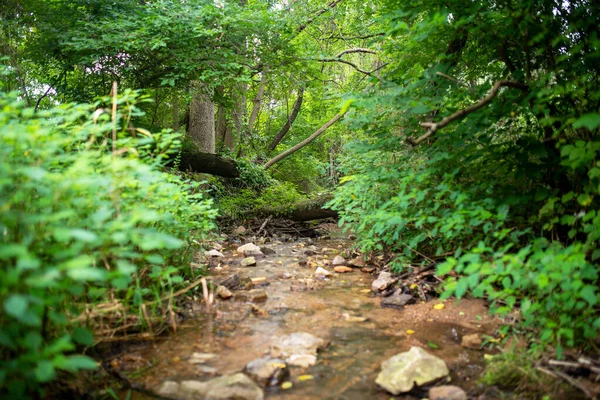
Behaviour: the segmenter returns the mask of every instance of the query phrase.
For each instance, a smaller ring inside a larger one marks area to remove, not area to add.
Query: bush
[[[166,132],[153,135],[142,130],[135,134],[121,130],[112,153],[110,115],[93,113],[100,105],[67,104],[37,114],[18,101],[15,94],[0,93],[0,248],[0,326],[0,396],[10,398],[21,398],[38,389],[39,385],[55,378],[57,371],[73,372],[97,367],[93,360],[76,352],[78,345],[89,346],[95,342],[82,313],[86,311],[93,317],[96,304],[110,299],[124,309],[140,310],[145,303],[150,310],[157,310],[161,294],[173,290],[184,281],[180,267],[188,265],[190,241],[205,235],[211,228],[215,212],[197,189],[199,185],[160,171],[164,154],[177,150],[180,142],[178,135]],[[127,113],[122,118],[127,122],[135,112],[135,92],[126,92],[119,100],[119,108]]]

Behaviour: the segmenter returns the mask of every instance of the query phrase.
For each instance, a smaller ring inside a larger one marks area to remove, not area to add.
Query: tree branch
[[[330,120],[310,136],[308,138],[289,149],[281,153],[273,158],[264,165],[265,169],[267,169],[276,163],[280,161],[291,154],[299,150],[313,141],[330,127],[343,117],[344,113],[338,113]]]
[[[295,120],[298,114],[302,104],[303,100],[303,94],[305,89],[303,85],[299,90],[297,98],[293,106],[292,112],[284,125],[274,138],[269,146],[269,150],[274,150],[277,145],[281,142],[291,127]]]
[[[340,58],[326,58],[322,59],[318,59],[317,61],[322,62],[338,62],[349,65],[359,72],[363,74],[368,75],[370,76],[373,72],[366,71],[362,69],[355,64],[353,63]]]
[[[377,54],[376,51],[370,49],[364,48],[353,48],[342,51],[337,56],[336,54],[336,58],[340,58],[344,55],[346,54],[357,53],[362,53]]]
[[[314,16],[310,18],[304,23],[298,27],[297,32],[299,33],[306,29],[306,27],[312,23],[315,19],[329,10],[333,8],[339,3],[343,0],[334,0],[327,4],[327,7],[320,10],[316,12]]]
[[[458,111],[444,118],[439,122],[436,123],[432,122],[424,122],[419,125],[429,130],[426,133],[416,139],[407,138],[407,142],[414,146],[418,145],[429,138],[431,136],[436,133],[436,131],[461,118],[483,107],[491,102],[498,93],[501,87],[510,87],[522,90],[528,90],[528,85],[518,82],[504,80],[502,81],[497,81],[487,95],[476,103],[464,109]]]

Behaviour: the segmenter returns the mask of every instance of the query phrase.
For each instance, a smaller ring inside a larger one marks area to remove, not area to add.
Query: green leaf
[[[462,298],[464,294],[465,294],[468,288],[468,280],[463,278],[462,277],[457,283],[455,291],[455,296],[458,298]]]
[[[94,342],[94,338],[92,333],[89,330],[82,327],[77,327],[73,330],[72,337],[73,335],[73,340],[77,343],[88,346],[93,346]]]
[[[83,369],[86,370],[92,370],[98,367],[97,363],[91,358],[87,356],[81,355],[75,355],[67,357],[57,357],[55,360],[55,364],[56,368],[66,370],[72,372],[76,372]]]
[[[34,374],[38,382],[47,382],[55,378],[56,374],[55,375],[55,370],[53,365],[50,361],[46,360],[40,360],[34,370]]]
[[[590,305],[590,306],[594,306],[597,302],[596,288],[594,286],[590,285],[586,285],[579,293],[580,297],[587,301]]]
[[[29,305],[29,299],[25,296],[18,294],[13,294],[8,297],[4,302],[4,309],[7,314],[12,316],[18,319],[21,319],[28,309]]]
[[[600,115],[596,113],[588,113],[579,118],[578,120],[573,123],[573,128],[578,129],[584,127],[591,131],[597,128],[600,124]]]

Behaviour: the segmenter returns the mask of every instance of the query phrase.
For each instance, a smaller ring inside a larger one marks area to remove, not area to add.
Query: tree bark
[[[274,138],[269,147],[269,150],[273,151],[276,147],[283,139],[291,127],[297,116],[301,107],[303,100],[304,87],[301,87],[298,92],[298,96],[294,104],[292,111],[285,124],[277,134]]]
[[[297,151],[309,144],[324,132],[331,126],[337,122],[337,121],[343,117],[343,113],[339,113],[309,137],[303,141],[289,149],[281,153],[273,158],[264,165],[265,169],[270,168],[274,164],[278,162]]]
[[[250,137],[257,119],[266,86],[266,71],[263,70],[260,83],[255,97],[253,100],[253,107],[249,118],[248,123],[247,129]]]
[[[200,151],[206,153],[215,153],[215,132],[214,109],[214,104],[211,98],[211,94],[206,85],[196,82],[192,86],[193,91],[190,106],[188,131],[188,135],[197,146]]]

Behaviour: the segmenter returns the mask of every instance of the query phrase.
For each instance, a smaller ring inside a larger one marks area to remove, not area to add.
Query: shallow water
[[[320,287],[315,290],[297,291],[302,279],[312,278],[314,267],[298,265],[299,259],[306,258],[304,243],[268,245],[278,253],[259,260],[257,267],[237,267],[242,258],[227,250],[222,270],[213,274],[215,280],[237,273],[242,277],[256,278],[264,277],[268,285],[260,287],[268,294],[267,302],[258,305],[265,313],[261,315],[254,315],[251,304],[234,300],[216,300],[214,315],[206,315],[202,304],[198,304],[197,314],[166,339],[131,350],[126,356],[137,363],[129,365],[124,358],[119,364],[131,379],[151,390],[157,390],[162,381],[169,379],[209,379],[216,376],[241,371],[247,363],[268,353],[270,345],[277,337],[295,332],[308,332],[329,341],[329,346],[319,353],[317,365],[307,368],[291,367],[292,389],[267,389],[264,396],[269,399],[419,399],[425,392],[402,396],[392,396],[375,385],[375,379],[384,360],[413,346],[420,346],[446,361],[451,371],[451,382],[470,392],[476,388],[475,380],[483,368],[483,352],[460,347],[461,336],[472,333],[491,334],[497,323],[489,317],[483,302],[477,300],[447,301],[443,310],[433,308],[439,301],[409,305],[402,310],[380,307],[380,299],[367,292],[374,277],[357,269],[350,273],[335,275],[317,283]],[[314,242],[321,253],[309,258],[322,266],[350,244],[341,239]],[[195,352],[214,353],[219,357],[202,365],[189,364],[185,359]],[[299,381],[300,375],[312,375],[313,379]],[[145,395],[135,394],[132,398],[143,399]]]

